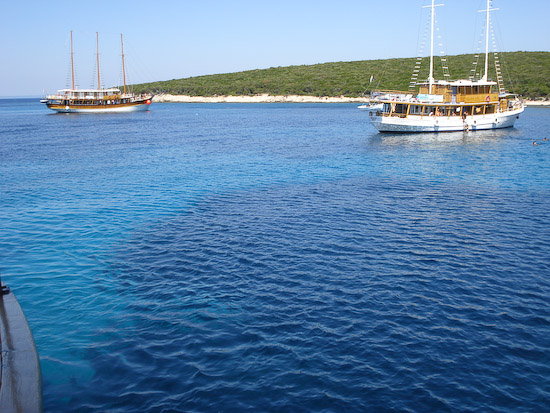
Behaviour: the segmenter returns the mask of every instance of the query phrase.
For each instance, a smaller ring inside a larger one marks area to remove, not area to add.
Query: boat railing
[[[456,94],[455,100],[459,102],[468,104],[483,103],[497,102],[499,99],[498,93],[491,92],[487,94],[483,93],[467,94]]]
[[[525,106],[524,101],[520,99],[516,98],[513,102],[512,100],[512,107],[515,111],[515,109],[519,109]]]

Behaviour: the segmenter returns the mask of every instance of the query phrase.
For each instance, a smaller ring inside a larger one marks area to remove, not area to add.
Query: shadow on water
[[[268,410],[275,405],[284,410],[348,410],[381,409],[392,403],[399,410],[412,406],[427,410],[500,405],[517,406],[520,389],[508,383],[485,355],[486,348],[504,355],[500,365],[514,375],[515,382],[531,382],[530,405],[542,402],[532,375],[540,378],[541,366],[520,354],[534,347],[532,360],[543,357],[544,321],[533,314],[544,311],[546,280],[525,277],[526,273],[539,274],[548,266],[543,259],[533,259],[527,264],[516,259],[525,251],[550,242],[549,238],[535,240],[540,228],[529,223],[544,220],[541,210],[528,217],[518,212],[525,208],[533,210],[532,198],[511,193],[475,190],[412,179],[354,179],[214,195],[185,213],[138,232],[116,250],[111,268],[119,293],[132,298],[119,328],[104,332],[113,339],[87,353],[98,374],[86,388],[75,390],[75,403],[80,403],[78,392],[96,400],[87,406],[140,406],[147,411],[157,405],[176,410]],[[514,397],[492,394],[494,388],[505,387]],[[519,354],[514,336],[522,335]],[[530,366],[528,376],[519,369],[519,365]],[[538,326],[525,335],[526,323]]]

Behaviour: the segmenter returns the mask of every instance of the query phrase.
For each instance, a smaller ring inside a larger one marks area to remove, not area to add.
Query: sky
[[[70,31],[73,31],[74,58],[79,88],[95,87],[96,31],[99,35],[100,67],[104,86],[117,85],[121,79],[120,34],[123,32],[128,82],[137,83],[282,66],[417,56],[430,11],[421,6],[431,4],[430,0],[177,0],[95,0],[91,1],[59,0],[0,0],[0,97],[41,96],[69,86],[70,60]],[[550,14],[550,0],[493,0],[493,7],[498,8],[493,14],[499,51],[550,51],[550,44],[547,34]],[[486,0],[436,0],[446,5],[435,8],[442,47],[437,40],[435,53],[458,54],[476,52],[481,28]]]

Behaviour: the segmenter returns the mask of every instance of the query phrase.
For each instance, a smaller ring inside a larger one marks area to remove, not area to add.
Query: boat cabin
[[[393,92],[391,99],[382,99],[384,105],[380,115],[385,116],[405,117],[412,116],[441,116],[445,117],[458,116],[462,117],[467,116],[492,114],[508,110],[508,99],[493,91],[493,86],[497,85],[497,82],[482,80],[475,81],[467,80],[459,80],[455,81],[437,81],[430,85],[426,82],[419,85],[419,92],[415,95],[404,92],[399,93]]]
[[[129,103],[135,100],[132,94],[124,94],[117,88],[111,88],[107,89],[63,89],[58,91],[56,95],[47,96],[48,103],[52,105],[109,105],[114,104]]]
[[[78,99],[106,100],[111,99],[115,99],[121,95],[121,91],[117,88],[110,88],[108,89],[67,89],[59,90],[58,93],[59,96],[65,99],[69,99],[73,100]]]
[[[493,92],[492,87],[498,84],[496,82],[479,80],[480,81],[460,80],[455,81],[440,81],[436,82],[431,86],[432,90],[430,92],[428,83],[420,84],[419,91],[420,96],[431,95],[442,96],[443,103],[474,103],[494,101],[498,101],[498,92]]]

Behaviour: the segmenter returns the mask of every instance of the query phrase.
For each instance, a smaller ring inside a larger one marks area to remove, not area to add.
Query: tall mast
[[[480,10],[480,12],[486,12],[486,31],[485,54],[485,67],[484,74],[481,80],[486,81],[488,80],[488,71],[489,49],[489,31],[490,15],[490,11],[497,10],[499,9],[492,9],[490,8],[490,4],[491,0],[487,0],[487,6],[486,10]]]
[[[428,79],[429,85],[429,89],[428,93],[431,94],[432,92],[432,87],[434,82],[433,71],[433,66],[434,44],[434,31],[435,11],[435,7],[442,6],[445,4],[439,4],[435,5],[434,2],[436,0],[432,0],[431,6],[423,6],[424,8],[429,7],[431,8],[431,37],[430,60],[430,70]]]
[[[98,89],[101,89],[100,80],[100,73],[99,54],[98,36],[98,32],[96,32],[96,50],[97,68],[97,79]]]
[[[74,75],[74,63],[73,50],[73,46],[72,29],[70,32],[71,56],[71,74],[72,86],[72,90],[76,89],[75,88]]]
[[[123,76],[124,94],[126,94],[126,88],[125,71],[125,66],[124,55],[123,40],[123,36],[121,32],[121,42],[122,60],[122,68]]]

